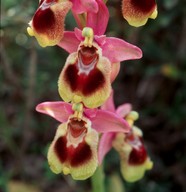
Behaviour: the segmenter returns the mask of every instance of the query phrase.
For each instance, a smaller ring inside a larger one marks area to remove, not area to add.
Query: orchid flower
[[[93,13],[87,13],[87,26],[82,30],[75,28],[74,32],[64,31],[64,37],[58,45],[70,53],[70,54],[60,75],[58,83],[59,93],[63,100],[67,102],[83,102],[85,106],[91,108],[95,108],[101,106],[106,100],[109,96],[111,91],[111,82],[116,76],[119,70],[120,62],[125,60],[141,58],[142,54],[141,50],[139,48],[120,39],[112,37],[107,37],[103,35],[106,29],[109,15],[106,6],[102,1],[98,1],[99,3],[99,10],[97,14]]]
[[[27,28],[27,33],[31,36],[35,36],[39,44],[43,47],[56,45],[63,38],[64,28],[64,23],[65,17],[68,12],[71,8],[72,7],[72,3],[70,1],[66,0],[40,0],[39,3],[39,8],[38,8],[29,24],[31,26]]]
[[[32,19],[29,23],[30,26],[27,29],[28,34],[31,36],[35,36],[38,42],[42,47],[51,46],[58,44],[63,37],[64,29],[64,23],[66,15],[72,7],[72,11],[74,14],[75,18],[78,23],[78,14],[80,14],[90,12],[97,13],[98,11],[98,5],[97,1],[102,1],[100,0],[85,0],[87,1],[81,0],[39,0],[39,6],[34,15]],[[81,26],[79,22],[79,26]]]
[[[120,106],[116,109],[115,108],[113,101],[113,92],[107,101],[102,107],[102,109],[110,111],[117,114],[119,116],[125,118],[131,127],[131,131],[128,133],[119,133],[121,132],[115,133],[117,132],[104,133],[101,138],[100,141],[98,153],[99,163],[101,164],[102,161],[104,157],[112,147],[117,150],[119,154],[121,159],[121,172],[126,181],[131,182],[137,181],[143,177],[146,170],[148,170],[152,168],[153,164],[147,154],[142,138],[142,132],[140,129],[133,125],[134,121],[138,119],[138,113],[134,111],[131,111],[131,105],[129,104],[124,104]]]
[[[156,18],[158,13],[157,10],[157,5],[155,0],[122,0],[122,9],[123,17],[127,20],[130,25],[137,27],[144,25],[145,25],[149,17],[150,18],[154,19]]]
[[[57,120],[61,123],[58,128],[54,139],[49,148],[48,155],[48,160],[50,167],[53,172],[57,174],[62,172],[65,174],[72,174],[73,179],[82,180],[92,176],[98,165],[97,149],[98,141],[98,133],[117,132],[129,132],[129,126],[127,122],[122,118],[118,116],[114,113],[100,109],[91,109],[83,108],[83,105],[80,103],[71,105],[71,104],[63,102],[45,102],[37,105],[36,110],[39,112],[49,115]]]

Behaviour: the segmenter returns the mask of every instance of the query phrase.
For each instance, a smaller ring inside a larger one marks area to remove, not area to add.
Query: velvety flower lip
[[[142,137],[142,133],[140,129],[134,126],[133,125],[131,132],[127,134],[118,133],[114,139],[112,143],[112,144],[115,149],[119,153],[121,160],[120,162],[121,166],[121,172],[125,180],[129,182],[133,182],[137,181],[143,177],[146,171],[152,169],[153,165],[152,161],[150,159],[147,154],[147,152],[143,143]]]
[[[157,16],[157,5],[155,0],[123,0],[122,3],[122,9],[123,17],[127,20],[130,25],[137,27],[144,25],[145,25],[149,17],[150,18],[155,19]]]
[[[29,24],[31,26],[27,28],[27,30],[30,36],[35,36],[38,42],[42,47],[51,46],[58,44],[63,37],[64,29],[64,23],[65,17],[68,12],[72,6],[72,2],[65,0],[41,0],[39,4],[39,8],[38,8]]]
[[[71,174],[72,178],[76,180],[83,180],[88,178],[93,175],[98,165],[97,154],[98,134],[95,130],[91,128],[91,121],[84,117],[82,117],[79,119],[74,116],[70,116],[67,122],[61,124],[58,128],[54,139],[52,143],[49,148],[48,155],[47,154],[49,164],[52,171],[57,174],[62,172],[66,175],[67,174]]]

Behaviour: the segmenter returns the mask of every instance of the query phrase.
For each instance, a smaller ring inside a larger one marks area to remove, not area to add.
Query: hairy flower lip
[[[78,137],[73,137],[71,130],[69,127],[69,122],[76,126],[79,121],[75,118],[70,116],[68,122],[62,123],[58,128],[54,139],[52,143],[49,148],[48,155],[48,161],[53,172],[58,173],[70,174],[75,179],[82,180],[86,179],[91,176],[94,172],[98,164],[97,159],[97,155],[98,133],[91,128],[91,124],[89,120],[83,117],[80,122],[80,126],[84,126],[85,122],[87,123],[87,133],[82,132]]]
[[[37,31],[38,34],[47,34],[47,30],[46,29],[50,27],[53,28],[55,24],[55,17],[54,13],[50,8],[50,4],[44,7],[42,7],[42,4],[40,7],[36,12],[34,15],[33,19],[31,25],[32,23],[33,28]],[[44,21],[47,17],[48,21],[49,22],[40,22],[43,21]],[[42,26],[41,24],[42,23]]]
[[[140,1],[136,0],[122,0],[122,12],[123,16],[131,26],[138,27],[142,26],[146,24],[149,18],[155,19],[157,16],[157,5],[155,0],[144,0]]]
[[[32,19],[29,23],[30,28],[29,26],[27,29],[28,34],[31,36],[35,36],[40,46],[44,47],[49,46],[53,46],[59,43],[62,38],[63,38],[64,28],[64,23],[65,17],[72,5],[73,4],[69,1],[65,0],[65,1],[58,0],[46,1],[48,0],[44,0],[39,2],[39,6],[32,18]]]
[[[143,12],[149,12],[149,11],[154,9],[156,5],[155,2],[155,0],[147,0],[149,1],[143,0],[143,2],[139,2],[138,0],[131,0],[131,5],[135,8],[142,11]]]
[[[143,164],[146,160],[148,158],[146,149],[145,149],[143,140],[141,135],[136,135],[139,133],[135,130],[139,130],[135,127],[133,131],[133,128],[130,132],[126,134],[123,142],[128,144],[129,146],[130,144],[131,150],[129,157],[128,162],[130,165],[139,165]]]

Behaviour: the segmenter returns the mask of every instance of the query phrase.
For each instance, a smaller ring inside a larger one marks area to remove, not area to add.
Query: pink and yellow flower
[[[76,103],[81,102],[87,107],[91,108],[95,108],[101,105],[106,100],[109,95],[111,88],[110,78],[111,70],[111,63],[107,58],[103,56],[100,48],[97,44],[92,42],[91,46],[87,46],[91,38],[87,38],[87,42],[83,41],[79,44],[79,46],[76,52],[70,54],[60,75],[58,83],[59,93],[63,100],[67,102],[71,101]],[[89,27],[89,29],[85,29],[92,31]],[[83,34],[86,33],[84,29]]]
[[[130,25],[137,27],[144,25],[145,25],[149,17],[150,18],[154,19],[156,18],[158,13],[157,12],[157,5],[155,0],[122,0],[122,9],[123,17],[127,20]]]
[[[125,60],[141,58],[142,54],[141,50],[137,47],[120,39],[112,37],[106,37],[104,34],[107,26],[109,14],[105,4],[101,1],[98,1],[99,9],[98,13],[87,12],[87,26],[82,30],[75,28],[74,32],[64,31],[64,37],[58,45],[70,53],[70,54],[60,75],[58,83],[59,89],[59,93],[63,100],[67,102],[83,102],[85,106],[91,108],[95,108],[101,106],[106,100],[109,96],[111,91],[111,83],[115,78],[119,70],[120,62]]]
[[[97,4],[102,4],[104,3],[100,0],[85,0],[87,1],[81,0],[40,0],[39,3],[39,7],[36,11],[32,19],[29,23],[30,26],[27,29],[28,34],[31,36],[35,36],[38,42],[42,47],[51,46],[58,44],[63,37],[64,29],[64,24],[65,18],[67,14],[71,8],[76,20],[79,25],[79,27],[82,27],[82,23],[81,25],[79,21],[78,15],[83,13],[92,14],[97,14],[97,13],[99,9],[99,5]]]
[[[104,157],[112,147],[119,153],[121,160],[120,162],[121,166],[121,172],[126,181],[131,182],[137,181],[137,180],[141,179],[144,175],[146,170],[148,170],[152,168],[153,164],[147,154],[147,152],[144,145],[142,137],[143,135],[141,130],[135,126],[133,125],[134,121],[138,119],[138,113],[133,111],[131,111],[131,105],[129,104],[124,104],[120,106],[116,109],[115,108],[113,101],[113,93],[108,100],[103,106],[102,109],[108,110],[117,114],[121,117],[125,118],[131,127],[131,129],[129,133],[104,133],[101,138],[99,146],[99,163],[101,163]]]
[[[31,26],[27,28],[27,30],[30,36],[35,36],[39,44],[43,47],[56,45],[63,38],[64,28],[64,23],[65,17],[68,12],[72,6],[72,2],[65,0],[40,0],[39,4],[39,8],[38,8],[29,24]]]
[[[103,35],[94,35],[93,29],[87,27],[82,31],[76,28],[74,32],[64,32],[64,38],[59,45],[69,52],[71,53],[68,58],[59,78],[58,84],[59,88],[59,93],[63,100],[67,102],[71,101],[76,102],[83,102],[86,107],[93,108],[101,106],[106,100],[109,96],[111,91],[111,83],[115,78],[118,72],[120,66],[120,62],[125,60],[132,59],[139,59],[142,55],[141,50],[137,47],[117,38],[110,37],[110,38]]]
[[[111,112],[99,109],[91,109],[83,108],[83,105],[80,103],[72,105],[68,103],[62,102],[46,102],[39,104],[36,108],[37,111],[48,115],[56,119],[61,123],[58,128],[54,139],[49,148],[48,155],[48,160],[50,167],[53,172],[57,174],[62,172],[65,174],[71,174],[74,179],[78,180],[82,180],[86,179],[91,176],[92,176],[98,165],[97,149],[99,133],[105,133],[109,131],[114,132],[125,132],[125,133],[129,131],[129,126],[127,122],[122,118]]]

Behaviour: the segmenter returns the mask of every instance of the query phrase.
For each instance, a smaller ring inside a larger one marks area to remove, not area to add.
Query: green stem
[[[103,166],[99,166],[92,177],[91,178],[92,188],[92,192],[105,192],[104,179],[104,177]]]

